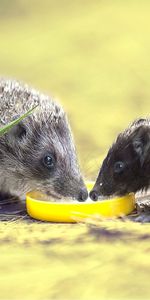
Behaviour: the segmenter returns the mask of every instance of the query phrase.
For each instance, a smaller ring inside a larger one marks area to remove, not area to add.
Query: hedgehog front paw
[[[149,223],[150,221],[150,211],[149,213],[145,212],[143,212],[133,220],[136,222],[145,223]]]
[[[7,193],[4,193],[0,191],[0,215],[16,215],[25,213],[26,209],[25,207],[25,203],[21,202],[20,199]]]

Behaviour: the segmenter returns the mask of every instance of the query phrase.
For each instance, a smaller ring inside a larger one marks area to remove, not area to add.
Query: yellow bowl
[[[117,217],[130,214],[135,208],[135,197],[133,193],[129,194],[122,197],[114,198],[103,200],[96,202],[91,201],[83,202],[76,202],[78,201],[72,202],[54,202],[46,201],[47,197],[46,195],[36,191],[32,191],[26,195],[26,205],[28,214],[32,217],[39,220],[45,221],[58,222],[62,222],[73,223],[77,221],[77,217],[79,219],[92,217],[93,215],[97,216],[110,217]],[[88,182],[87,185],[88,190],[91,190],[93,186],[93,182]]]

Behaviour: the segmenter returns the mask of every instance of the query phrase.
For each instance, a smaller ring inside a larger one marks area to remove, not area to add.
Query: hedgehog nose
[[[86,189],[82,189],[84,190],[81,190],[77,198],[77,200],[81,202],[85,201],[88,197],[88,193]]]
[[[90,197],[93,201],[97,201],[98,199],[98,193],[97,192],[93,190],[94,191],[91,191],[89,195]]]

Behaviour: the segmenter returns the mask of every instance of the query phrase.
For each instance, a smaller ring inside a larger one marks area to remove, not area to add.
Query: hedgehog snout
[[[77,200],[81,202],[85,201],[88,197],[88,192],[86,188],[82,188],[79,193],[77,197]]]

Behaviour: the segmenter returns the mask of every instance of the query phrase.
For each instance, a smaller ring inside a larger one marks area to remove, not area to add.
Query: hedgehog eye
[[[122,173],[124,171],[125,167],[125,163],[121,161],[119,161],[115,163],[114,166],[114,172],[118,174]]]
[[[55,163],[55,159],[53,155],[52,154],[48,154],[44,156],[46,157],[43,158],[44,167],[45,165],[48,169],[52,169],[53,168]]]

